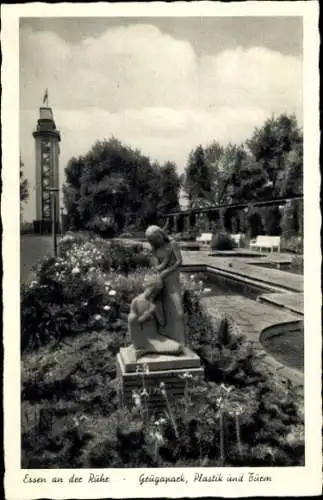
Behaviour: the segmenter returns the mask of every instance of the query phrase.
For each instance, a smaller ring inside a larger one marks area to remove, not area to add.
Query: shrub
[[[34,227],[32,222],[21,222],[20,225],[20,234],[24,235],[25,234],[33,234],[34,232]]]
[[[150,263],[151,257],[149,251],[144,249],[143,245],[140,243],[133,242],[130,244],[125,244],[121,242],[116,241],[112,241],[109,248],[110,256],[111,258],[112,268],[120,272],[120,273],[127,274],[132,271],[140,267],[145,267],[146,268],[150,267]]]
[[[282,215],[280,223],[281,228],[282,236],[288,240],[293,237],[297,236],[298,228],[298,220],[297,207],[298,203],[297,200],[291,200],[284,206]]]
[[[197,236],[197,231],[193,229],[190,230],[186,232],[182,232],[180,235],[180,240],[185,241],[189,241],[187,242],[194,241],[195,241]]]
[[[116,233],[116,229],[115,224],[111,223],[109,218],[101,217],[97,216],[93,218],[86,224],[86,228],[103,237],[108,238],[112,238],[114,237]]]
[[[213,233],[211,244],[211,249],[214,250],[232,250],[235,246],[234,242],[230,236],[230,234],[223,230]]]
[[[119,329],[122,316],[128,313],[130,301],[141,291],[144,272],[138,269],[148,268],[150,261],[150,253],[144,249],[142,244],[135,243],[130,247],[118,242],[107,242],[100,238],[94,238],[88,242],[81,239],[76,244],[74,236],[67,235],[60,249],[62,257],[47,257],[37,266],[35,279],[27,286],[23,286],[21,292],[21,349],[34,349],[41,345],[52,342],[56,343],[67,337],[86,331],[107,328]],[[126,330],[126,322],[122,321],[122,327]],[[130,277],[126,278],[128,272],[133,272]]]
[[[282,236],[281,241],[281,251],[290,252],[298,254],[303,254],[303,238],[299,236],[292,236],[287,238]]]
[[[257,383],[262,379],[262,375],[256,366],[257,359],[250,343],[246,341],[239,331],[237,326],[232,318],[220,313],[217,314],[215,318],[210,316],[207,311],[206,307],[201,301],[201,291],[203,291],[202,279],[197,286],[195,279],[188,279],[184,277],[183,294],[184,309],[187,319],[186,337],[188,343],[191,347],[202,359],[205,367],[205,374],[207,378],[216,382],[228,382],[233,383],[238,386],[242,386],[247,383],[252,384]]]

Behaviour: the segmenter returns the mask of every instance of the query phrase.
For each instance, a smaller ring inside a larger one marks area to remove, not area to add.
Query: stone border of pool
[[[302,321],[301,320],[297,321],[275,324],[265,328],[261,332],[259,338],[259,342],[266,355],[264,359],[274,370],[274,371],[278,372],[279,376],[283,376],[291,380],[297,384],[302,385],[304,384],[304,373],[300,370],[289,367],[280,362],[266,351],[263,346],[262,341],[266,339],[270,338],[274,336],[278,333],[288,332],[291,328],[296,327],[301,327]]]
[[[265,280],[252,278],[248,277],[247,273],[243,272],[239,272],[235,269],[229,268],[230,270],[208,265],[208,264],[185,264],[181,266],[183,270],[187,271],[196,272],[202,272],[213,273],[236,281],[254,286],[264,290],[264,292],[279,293],[288,292],[289,290],[285,288],[269,283]]]
[[[269,367],[278,375],[283,378],[287,378],[296,384],[302,386],[304,385],[304,376],[303,372],[286,366],[268,353],[264,348],[261,342],[265,335],[270,335],[270,332],[275,332],[279,330],[288,330],[293,326],[301,326],[303,320],[301,319],[282,321],[278,323],[273,322],[265,327],[259,329],[258,338],[253,343],[261,358],[260,364],[265,364],[267,368]],[[229,279],[260,288],[269,293],[259,296],[259,300],[266,303],[270,306],[280,309],[286,309],[286,317],[292,309],[274,301],[264,300],[266,297],[270,297],[270,293],[282,295],[286,294],[290,294],[290,290],[269,283],[263,280],[257,280],[248,278],[243,274],[235,271],[236,269],[225,270],[205,264],[184,264],[181,269],[185,272],[202,272],[223,276]],[[297,315],[303,316],[302,312],[297,311]]]

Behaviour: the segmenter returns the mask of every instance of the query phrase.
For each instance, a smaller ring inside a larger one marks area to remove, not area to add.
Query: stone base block
[[[128,347],[120,349],[120,354],[126,373],[135,372],[140,369],[141,370],[144,365],[151,371],[171,370],[173,368],[179,369],[194,368],[201,367],[200,359],[192,350],[185,346],[182,353],[179,355],[153,354],[148,354],[137,359],[134,347],[132,345]]]
[[[163,382],[168,401],[173,401],[183,396],[185,388],[186,380],[187,376],[199,377],[203,375],[203,370],[198,356],[185,346],[184,352],[180,356],[162,355],[147,355],[136,361],[134,351],[131,345],[131,348],[122,348],[117,356],[117,376],[120,380],[122,387],[124,402],[128,405],[134,405],[133,394],[134,390],[139,393],[145,388],[149,394],[148,405],[154,408],[161,408],[166,406],[166,400],[161,391],[160,386]]]

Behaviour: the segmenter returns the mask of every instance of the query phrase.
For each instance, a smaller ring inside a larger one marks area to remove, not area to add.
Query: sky
[[[32,133],[36,126],[44,90],[48,88],[49,104],[53,109],[56,125],[61,132],[60,181],[64,183],[64,168],[71,157],[86,153],[96,141],[114,136],[127,144],[140,149],[142,153],[161,162],[169,160],[176,162],[179,173],[183,172],[189,152],[199,144],[206,145],[215,140],[223,144],[244,142],[251,135],[255,127],[261,126],[268,117],[282,113],[294,113],[302,126],[302,18],[272,17],[146,18],[20,18],[20,150],[25,174],[30,184],[30,198],[24,209],[24,220],[32,220],[35,216],[35,151]]]

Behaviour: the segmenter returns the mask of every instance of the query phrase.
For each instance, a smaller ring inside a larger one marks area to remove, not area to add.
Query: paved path
[[[286,309],[298,314],[303,315],[304,311],[304,293],[290,293],[274,293],[262,295],[259,298],[260,301],[272,304],[280,307],[284,307]]]
[[[39,236],[30,235],[26,236],[22,236],[20,240],[20,269],[21,283],[27,283],[31,281],[33,275],[32,268],[36,263],[38,261],[46,255],[48,254],[52,254],[53,248],[52,238],[49,236]]]
[[[232,316],[234,320],[240,327],[244,335],[252,342],[258,342],[260,333],[264,329],[282,323],[299,321],[299,317],[292,313],[280,310],[273,306],[258,302],[240,295],[206,297],[202,300],[206,305],[211,315],[216,313],[216,309],[220,311]]]

